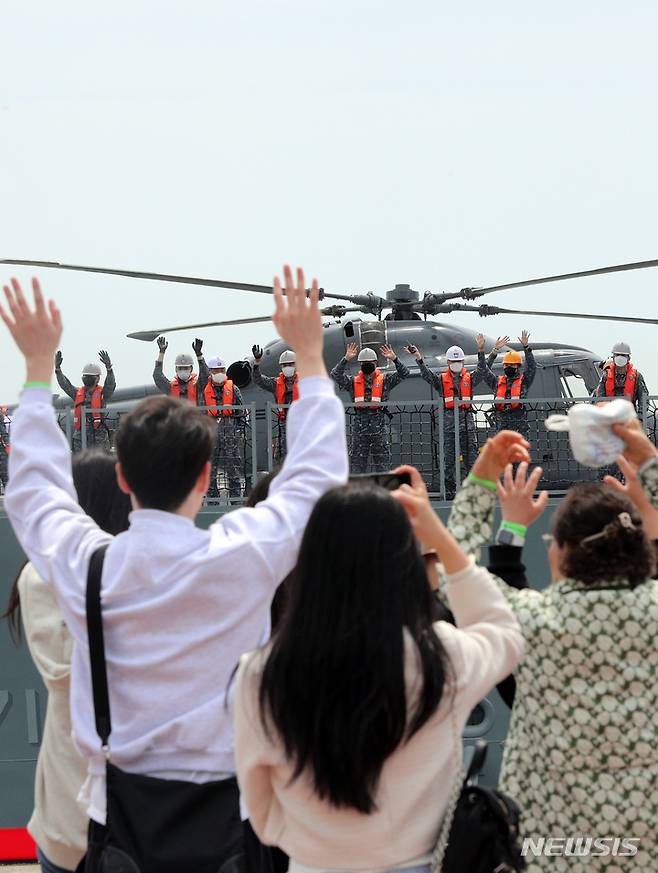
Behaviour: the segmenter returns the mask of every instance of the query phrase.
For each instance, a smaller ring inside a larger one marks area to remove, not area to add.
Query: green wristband
[[[42,381],[26,381],[23,386],[24,389],[29,388],[46,388],[50,390],[51,386],[50,382]]]
[[[477,476],[470,472],[467,478],[471,481],[482,486],[491,491],[495,491],[497,486],[496,483],[490,480],[483,479]]]
[[[525,537],[527,533],[527,527],[521,524],[503,520],[501,523],[501,529],[509,530],[518,535],[522,537]]]

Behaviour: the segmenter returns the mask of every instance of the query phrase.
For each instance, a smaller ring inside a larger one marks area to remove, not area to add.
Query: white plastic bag
[[[622,452],[626,444],[612,432],[611,425],[615,423],[624,423],[633,419],[636,415],[633,404],[626,399],[619,398],[599,406],[591,404],[575,404],[567,415],[553,415],[545,420],[546,429],[553,431],[569,431],[571,447],[575,458],[578,462],[589,467],[598,468],[612,464]]]

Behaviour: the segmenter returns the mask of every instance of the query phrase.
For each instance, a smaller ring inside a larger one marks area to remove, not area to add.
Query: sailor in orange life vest
[[[594,393],[595,397],[626,397],[634,404],[638,414],[642,414],[644,404],[648,395],[648,390],[644,378],[631,363],[631,348],[625,341],[614,344],[612,351],[612,364],[604,369],[598,386]]]
[[[391,455],[389,431],[382,404],[387,401],[391,390],[410,375],[409,370],[404,366],[390,346],[382,345],[379,350],[385,358],[394,362],[395,372],[383,374],[377,367],[377,354],[373,349],[366,347],[359,352],[357,344],[353,343],[347,346],[345,355],[334,368],[330,374],[340,389],[350,392],[354,403],[354,411],[350,452],[351,471],[356,474],[366,472],[370,453],[372,456],[372,472],[385,472],[391,468]],[[345,371],[350,361],[357,357],[361,367],[356,376],[348,376]]]
[[[186,353],[179,354],[175,360],[176,375],[171,383],[163,373],[163,363],[168,344],[164,336],[159,336],[157,340],[159,353],[153,373],[153,381],[162,393],[183,399],[199,406],[204,406],[203,390],[209,380],[209,372],[202,353],[203,340],[196,338],[192,344],[192,347],[197,359],[199,370],[198,378],[193,372],[193,357]]]
[[[459,429],[459,440],[461,461],[460,472],[460,482],[467,475],[476,460],[478,453],[478,445],[476,424],[472,408],[473,388],[482,380],[482,374],[478,371],[471,373],[464,367],[465,353],[459,346],[451,346],[445,355],[449,368],[440,374],[429,369],[416,346],[406,346],[407,352],[415,357],[421,377],[436,389],[443,402],[443,462],[445,477],[446,490],[451,493],[455,491],[456,466],[455,443],[455,406],[457,402]]]
[[[529,435],[528,413],[526,407],[517,401],[525,399],[536,375],[536,364],[532,350],[529,344],[529,334],[525,329],[519,338],[524,351],[525,367],[523,367],[523,357],[520,352],[510,350],[503,356],[503,375],[496,376],[485,359],[485,337],[481,334],[477,335],[478,355],[478,373],[495,395],[496,425],[497,431],[507,429],[519,432],[527,439]]]
[[[279,358],[280,373],[276,378],[262,374],[260,368],[263,351],[260,346],[254,345],[251,350],[254,358],[253,371],[253,380],[256,385],[274,395],[276,405],[289,405],[298,398],[298,378],[296,367],[295,353],[291,350],[284,351]],[[278,464],[282,461],[286,453],[286,421],[288,408],[274,410],[277,422],[276,430],[273,434],[273,461]]]
[[[229,498],[237,498],[241,497],[241,488],[239,446],[239,423],[243,422],[246,410],[229,408],[244,405],[240,389],[227,377],[225,362],[219,357],[212,357],[207,362],[210,375],[203,392],[204,405],[207,409],[208,414],[216,419],[217,425],[216,440],[212,458],[210,481],[207,497],[213,499],[219,496],[217,477],[220,470],[224,471],[228,482]]]
[[[82,386],[76,388],[60,370],[64,355],[58,350],[55,357],[55,373],[59,386],[74,401],[73,410],[73,431],[72,448],[75,453],[83,449],[82,436],[82,418],[85,417],[86,448],[95,446],[109,447],[110,434],[106,422],[106,413],[100,411],[109,403],[116,387],[116,381],[108,351],[101,350],[98,357],[106,368],[106,376],[104,384],[100,385],[101,367],[93,362],[85,365],[82,371]],[[83,408],[90,410],[85,415]]]

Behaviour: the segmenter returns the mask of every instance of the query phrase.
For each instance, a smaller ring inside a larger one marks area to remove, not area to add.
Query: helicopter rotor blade
[[[538,278],[486,287],[463,288],[458,292],[435,295],[442,300],[462,298],[468,300],[474,300],[493,292],[542,284],[560,281],[599,275],[658,267],[658,259],[624,264]]]
[[[158,336],[173,332],[187,330],[202,328],[232,326],[250,324],[270,322],[273,318],[270,316],[262,316],[205,323],[165,328],[157,330],[134,332],[126,335],[129,338],[150,342],[156,340]],[[321,315],[338,318],[349,312],[363,312],[368,311],[361,307],[352,307],[348,308],[341,306],[332,306],[321,309]]]
[[[267,322],[271,321],[271,316],[264,316],[216,322],[212,322],[165,328],[157,330],[136,332],[127,334],[127,337],[148,342],[154,341],[158,336],[179,331],[222,326],[226,326]]]
[[[572,318],[621,322],[658,325],[658,319],[597,314],[565,312],[535,311],[511,309],[485,305],[478,306],[471,309],[478,312],[483,317],[501,314],[519,314],[523,315]]]
[[[134,278],[221,288],[229,290],[247,291],[272,295],[272,286],[249,283],[233,282],[229,281],[151,272],[68,264],[57,262],[20,259],[0,259],[0,264],[46,268]],[[340,300],[348,302],[360,302],[349,295],[333,294],[327,294],[321,287],[319,299],[322,300],[326,298]]]

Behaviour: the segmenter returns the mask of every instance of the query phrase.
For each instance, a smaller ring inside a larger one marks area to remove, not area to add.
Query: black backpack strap
[[[108,545],[100,546],[92,555],[89,566],[86,589],[86,614],[92,685],[96,729],[104,748],[108,746],[108,741],[111,731],[111,723],[101,606],[101,577],[105,555]]]

